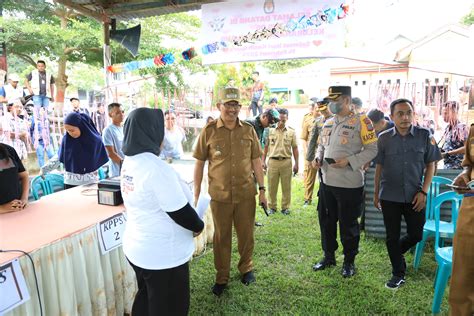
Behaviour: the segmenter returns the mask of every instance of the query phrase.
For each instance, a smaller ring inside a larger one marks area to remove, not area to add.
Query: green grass
[[[343,279],[340,270],[343,259],[341,244],[337,252],[337,267],[314,273],[311,268],[312,264],[321,257],[320,234],[315,205],[303,209],[303,185],[301,179],[293,179],[292,214],[286,217],[280,213],[266,217],[260,209],[257,212],[257,221],[264,223],[265,227],[257,227],[255,231],[255,241],[254,262],[257,282],[247,287],[241,284],[239,273],[236,266],[239,258],[234,235],[231,271],[231,280],[228,288],[220,298],[216,298],[210,291],[215,275],[213,260],[212,245],[208,245],[207,250],[191,262],[191,304],[190,315],[361,315],[369,314],[388,315],[416,315],[431,314],[431,306],[434,289],[433,283],[436,266],[432,246],[428,246],[422,259],[420,268],[416,273],[412,267],[413,255],[408,253],[406,258],[409,265],[406,285],[395,291],[386,289],[383,284],[391,277],[391,268],[384,241],[368,237],[362,232],[359,254],[356,259],[358,273],[352,279]],[[447,298],[449,290],[447,288],[442,305],[442,314],[447,314],[448,306]]]

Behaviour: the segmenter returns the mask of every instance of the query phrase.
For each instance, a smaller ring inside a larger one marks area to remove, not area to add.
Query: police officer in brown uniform
[[[229,280],[232,242],[232,223],[236,230],[240,260],[238,264],[238,268],[242,276],[241,282],[247,285],[255,281],[252,258],[254,246],[254,226],[256,202],[255,197],[257,191],[254,180],[254,173],[258,184],[259,197],[259,204],[267,204],[265,195],[264,178],[261,159],[262,151],[255,130],[250,124],[240,121],[238,117],[241,107],[239,100],[239,91],[235,88],[225,88],[222,103],[219,107],[220,117],[206,125],[200,134],[193,156],[197,159],[194,174],[194,193],[196,201],[200,193],[205,161],[209,161],[208,171],[209,191],[215,231],[213,241],[214,263],[217,271],[215,283],[211,291],[217,296],[221,295],[226,287]]]
[[[279,183],[281,182],[282,193],[281,208],[282,214],[287,215],[291,214],[289,209],[291,202],[291,181],[292,167],[291,156],[295,161],[293,168],[293,173],[298,173],[298,161],[299,157],[295,129],[286,126],[286,122],[288,118],[288,109],[277,109],[280,114],[279,122],[276,128],[270,128],[265,144],[263,162],[266,167],[266,157],[269,157],[267,172],[268,176],[269,202],[269,213],[272,214],[276,212],[277,206],[277,195]]]
[[[450,315],[463,316],[474,315],[474,191],[471,184],[469,190],[458,190],[458,193],[465,194],[459,212],[456,230],[453,242],[453,266],[451,279],[449,300],[450,306]],[[454,181],[454,185],[462,187],[467,187],[469,182],[474,180],[474,123],[470,128],[469,136],[465,144],[465,156],[462,165],[465,169]]]
[[[316,105],[319,101],[319,99],[315,97],[310,99],[311,100],[309,109],[309,113],[305,114],[303,119],[301,136],[303,147],[303,155],[306,156],[311,135],[317,118],[321,116],[318,108]],[[304,207],[311,205],[317,170],[312,167],[310,162],[305,159],[304,164]]]

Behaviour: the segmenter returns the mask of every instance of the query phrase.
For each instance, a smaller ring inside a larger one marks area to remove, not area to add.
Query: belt
[[[278,160],[282,161],[280,160],[290,159],[287,157],[270,157],[270,159]]]

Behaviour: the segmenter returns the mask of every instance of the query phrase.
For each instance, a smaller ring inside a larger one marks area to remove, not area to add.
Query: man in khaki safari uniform
[[[281,210],[284,215],[288,215],[290,212],[289,208],[291,203],[291,183],[292,167],[291,156],[295,161],[293,168],[294,173],[298,173],[298,159],[299,157],[295,130],[285,125],[288,118],[288,109],[279,109],[280,116],[280,120],[276,128],[270,128],[265,144],[263,159],[264,165],[266,162],[266,157],[269,157],[267,172],[268,176],[269,198],[269,214],[275,213],[277,208],[277,197],[278,187],[281,179],[282,195]]]
[[[319,109],[317,105],[320,100],[315,97],[310,99],[309,113],[305,114],[303,119],[301,137],[303,148],[303,155],[306,156],[308,151],[308,147],[312,133],[316,121],[320,116]],[[317,170],[311,166],[311,162],[310,162],[305,159],[304,162],[304,207],[311,205],[314,188],[316,177]]]
[[[255,281],[252,258],[254,246],[254,226],[256,202],[254,197],[257,193],[254,178],[254,173],[259,187],[259,204],[267,204],[265,193],[264,180],[261,157],[261,148],[255,130],[250,124],[240,121],[238,117],[241,107],[239,100],[239,90],[235,88],[224,88],[222,103],[219,107],[220,117],[206,125],[200,134],[193,156],[197,159],[195,167],[194,180],[194,193],[196,202],[200,193],[205,161],[209,161],[208,171],[209,191],[215,231],[213,241],[214,263],[217,271],[215,283],[211,291],[217,296],[221,295],[229,282],[232,240],[232,224],[234,224],[237,236],[238,248],[240,259],[238,266],[239,271],[242,276],[241,280],[246,286]]]
[[[474,315],[474,191],[471,184],[469,190],[458,190],[458,193],[465,194],[459,212],[456,230],[453,242],[453,266],[451,279],[449,300],[450,306],[450,315],[463,316]],[[465,156],[462,165],[465,169],[454,181],[454,185],[462,187],[466,187],[470,181],[474,180],[473,165],[474,167],[474,123],[470,128],[469,136],[465,144]]]

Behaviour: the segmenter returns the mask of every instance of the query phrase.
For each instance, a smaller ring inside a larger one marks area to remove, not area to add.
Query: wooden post
[[[106,105],[112,102],[113,100],[112,92],[110,86],[112,80],[112,76],[107,67],[111,66],[111,59],[110,36],[109,32],[110,30],[110,21],[103,21],[103,33],[104,37],[103,52],[104,69],[105,87],[105,101]]]

